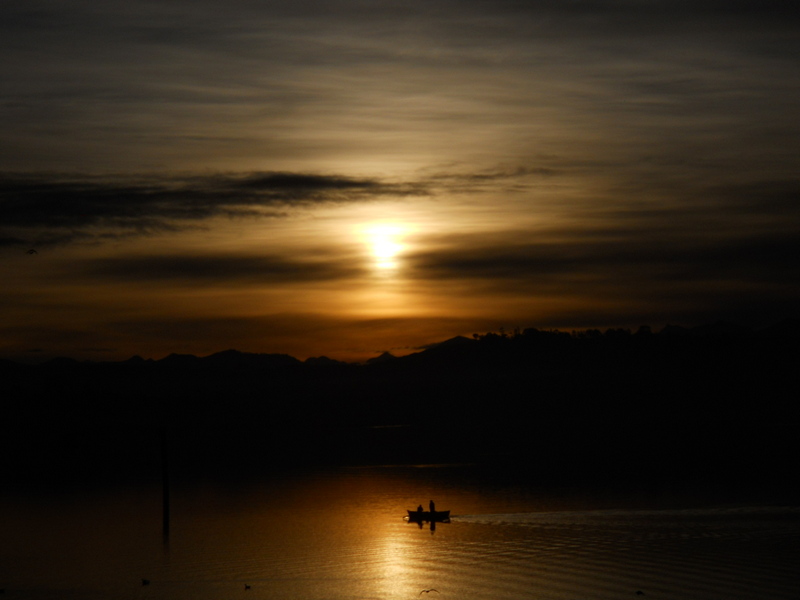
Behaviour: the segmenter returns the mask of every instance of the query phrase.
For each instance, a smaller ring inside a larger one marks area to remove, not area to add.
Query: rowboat
[[[430,511],[408,510],[408,517],[409,521],[420,522],[440,522],[449,521],[450,517],[450,510],[444,511]]]

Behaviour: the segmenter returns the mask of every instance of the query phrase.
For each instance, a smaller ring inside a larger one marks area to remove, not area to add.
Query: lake
[[[173,483],[171,533],[166,543],[161,532],[161,492],[158,485],[6,495],[0,499],[0,584],[5,598],[203,600],[207,599],[380,600],[559,600],[635,598],[682,599],[797,598],[800,591],[800,508],[760,502],[649,490],[639,493],[519,485],[463,464],[328,469],[275,475],[271,480],[222,484]],[[451,522],[420,526],[404,520],[405,510],[430,501],[453,512]]]

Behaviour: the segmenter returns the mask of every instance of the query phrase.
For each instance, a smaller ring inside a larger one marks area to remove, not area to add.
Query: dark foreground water
[[[663,493],[619,494],[571,489],[540,490],[484,479],[465,467],[431,466],[339,469],[276,477],[273,481],[224,486],[173,485],[172,526],[168,544],[161,535],[161,495],[158,486],[109,491],[77,490],[50,495],[17,495],[0,498],[0,583],[4,598],[47,599],[170,599],[416,600],[630,599],[795,599],[800,597],[800,510],[796,507],[684,496],[667,497]],[[406,510],[434,499],[439,509],[452,509],[452,522],[420,527],[403,519]]]

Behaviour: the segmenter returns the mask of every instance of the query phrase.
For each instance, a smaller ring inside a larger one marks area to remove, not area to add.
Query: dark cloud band
[[[97,176],[41,173],[32,175],[0,174],[0,247],[23,244],[61,244],[80,239],[95,239],[183,229],[199,225],[205,220],[220,216],[244,218],[285,217],[292,208],[347,203],[369,202],[381,199],[434,195],[442,191],[482,193],[498,185],[518,184],[521,179],[553,175],[553,170],[538,168],[519,168],[468,173],[434,173],[409,182],[312,173],[266,172],[179,176]]]
[[[363,274],[359,269],[332,261],[305,261],[279,256],[230,256],[210,255],[107,258],[93,260],[82,264],[83,274],[104,279],[133,282],[163,282],[208,285],[224,283],[228,285],[236,283],[250,285],[261,283],[299,283],[315,281],[342,280],[356,277]]]
[[[240,217],[281,216],[287,208],[339,202],[360,202],[393,195],[405,195],[414,191],[407,186],[373,180],[328,175],[267,172],[186,177],[98,177],[52,174],[20,175],[8,174],[0,175],[0,244],[8,245],[24,240],[58,243],[88,235],[88,229],[99,228],[128,232],[181,229],[203,220],[219,216]]]

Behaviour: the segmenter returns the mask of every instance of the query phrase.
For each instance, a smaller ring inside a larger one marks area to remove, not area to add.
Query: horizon
[[[0,65],[4,134],[0,145],[0,357],[29,360],[60,356],[96,361],[181,354],[208,355],[223,348],[360,362],[386,351],[400,354],[449,337],[529,326],[565,330],[652,327],[726,320],[757,329],[800,314],[800,124],[800,81],[795,74],[800,10],[780,2],[588,2],[436,1],[366,4],[353,0],[269,3],[170,0],[133,4],[110,0],[98,6],[81,2],[5,4],[0,9],[0,50],[11,59]]]
[[[112,359],[94,358],[79,358],[67,355],[43,356],[33,353],[20,357],[0,357],[0,359],[23,365],[33,366],[46,364],[53,361],[66,360],[89,364],[94,363],[122,363],[138,359],[148,362],[158,362],[174,357],[207,358],[228,353],[265,357],[285,357],[302,363],[322,359],[349,365],[364,365],[381,360],[387,355],[392,358],[400,358],[421,353],[455,340],[464,340],[470,342],[492,337],[512,339],[518,336],[526,337],[532,332],[565,335],[571,338],[579,338],[598,333],[601,337],[623,333],[631,337],[637,337],[643,333],[655,336],[669,336],[680,335],[694,338],[736,340],[756,338],[768,332],[770,338],[782,338],[788,335],[775,335],[775,331],[784,326],[789,326],[788,337],[794,336],[800,320],[790,317],[761,328],[751,328],[744,324],[721,320],[689,326],[673,323],[669,323],[660,328],[654,328],[645,323],[636,328],[613,327],[604,329],[588,328],[567,330],[555,328],[540,329],[535,327],[516,328],[510,331],[502,327],[496,331],[476,332],[470,335],[458,334],[437,341],[414,347],[398,347],[380,350],[361,360],[342,360],[319,353],[299,357],[287,352],[266,352],[242,350],[234,347],[218,349],[206,354],[175,352],[161,356],[142,356],[137,354],[126,357]]]

